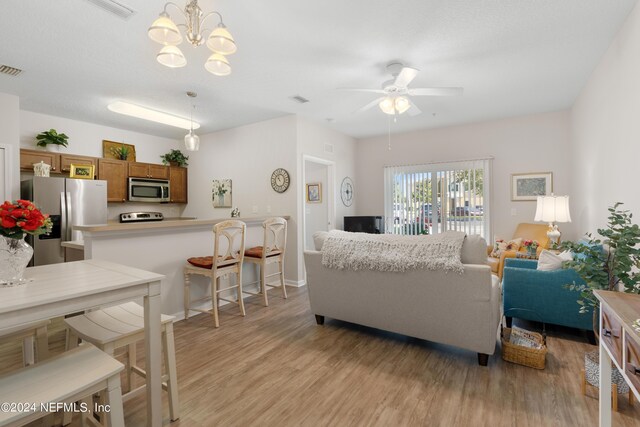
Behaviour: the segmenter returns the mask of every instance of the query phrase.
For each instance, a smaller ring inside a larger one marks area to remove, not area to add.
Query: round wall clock
[[[343,180],[341,186],[341,198],[344,205],[348,207],[352,205],[354,192],[353,182],[351,178],[347,176]]]
[[[290,182],[290,177],[288,172],[285,169],[279,168],[272,173],[271,178],[271,185],[274,190],[279,193],[283,193],[289,188]]]

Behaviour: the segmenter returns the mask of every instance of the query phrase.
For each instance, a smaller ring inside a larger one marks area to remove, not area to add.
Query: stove
[[[163,214],[159,212],[131,212],[127,213],[121,213],[119,219],[121,223],[135,222],[158,221],[162,221],[164,218]]]

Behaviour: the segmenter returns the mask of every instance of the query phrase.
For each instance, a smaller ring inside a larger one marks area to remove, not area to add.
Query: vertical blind
[[[384,168],[385,180],[384,196],[386,229],[395,234],[436,234],[445,231],[462,231],[468,234],[479,234],[484,237],[490,236],[490,214],[491,160],[486,159],[405,166],[389,166]]]

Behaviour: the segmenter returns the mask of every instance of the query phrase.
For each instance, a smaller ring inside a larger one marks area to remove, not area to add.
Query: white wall
[[[20,120],[19,99],[17,96],[0,93],[0,130],[2,130],[0,137],[0,143],[8,147],[10,159],[10,163],[12,166],[11,170],[7,173],[4,163],[0,165],[2,169],[2,174],[8,176],[10,180],[11,195],[6,198],[15,199],[19,198],[19,183],[20,179],[19,172],[19,150]]]
[[[212,208],[212,179],[232,179],[232,205],[239,208],[242,217],[270,216],[289,215],[287,253],[285,264],[285,277],[289,280],[298,281],[297,270],[297,219],[296,194],[300,184],[295,180],[297,168],[296,161],[296,117],[291,115],[201,136],[200,149],[190,156],[189,195],[189,202],[184,211],[184,216],[194,216],[204,219],[230,217],[231,208]],[[272,172],[278,168],[284,168],[290,173],[291,184],[288,190],[283,193],[277,193],[272,189],[270,181]]]
[[[636,6],[629,16],[613,42],[594,71],[571,110],[571,150],[573,158],[572,177],[573,196],[571,217],[580,233],[594,232],[606,224],[607,208],[617,202],[623,202],[625,209],[631,210],[636,218],[640,211],[640,198],[637,191],[638,183],[638,167],[640,156],[640,121],[638,117],[640,110],[640,7]]]
[[[328,169],[327,165],[318,164],[309,161],[305,161],[305,184],[316,183],[321,183],[321,203],[310,203],[305,200],[305,227],[306,243],[305,250],[314,250],[313,234],[318,231],[327,231],[329,218],[328,211],[327,189],[328,181]]]
[[[103,157],[102,140],[116,141],[134,145],[136,149],[136,160],[142,162],[161,164],[160,155],[167,153],[171,149],[180,149],[184,151],[181,141],[110,127],[64,118],[21,110],[20,115],[19,140],[22,148],[35,149],[35,136],[45,130],[53,129],[66,134],[69,138],[69,144],[67,148],[61,148],[60,152],[64,152],[95,157]],[[185,206],[169,204],[119,203],[109,203],[109,219],[116,219],[119,213],[143,210],[161,212],[167,217],[179,217]]]
[[[561,111],[485,122],[473,124],[391,135],[392,149],[388,150],[387,135],[359,140],[357,144],[357,180],[356,195],[358,202],[357,215],[384,215],[383,167],[390,165],[405,165],[493,157],[492,226],[492,235],[500,237],[511,237],[518,223],[534,221],[536,202],[512,202],[510,192],[510,176],[514,173],[541,172],[552,171],[554,193],[561,195],[571,194],[570,187],[571,155],[569,145],[569,112]],[[572,235],[573,224],[562,224],[561,229],[566,239]]]

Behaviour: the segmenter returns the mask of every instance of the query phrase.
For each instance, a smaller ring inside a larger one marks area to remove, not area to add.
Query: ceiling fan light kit
[[[213,53],[205,64],[205,69],[217,76],[225,76],[231,74],[231,67],[225,56],[235,53],[237,49],[234,39],[223,22],[221,14],[216,10],[204,15],[196,0],[189,0],[182,11],[175,3],[166,3],[163,10],[148,30],[148,35],[150,39],[164,46],[157,56],[157,60],[160,64],[173,68],[183,67],[187,64],[187,60],[177,46],[182,43],[183,37],[178,27],[184,27],[187,41],[195,47],[205,44],[205,33],[210,30],[202,26],[208,18],[215,15],[219,17],[219,22],[206,39],[206,45]],[[184,16],[185,24],[176,25],[166,10],[170,5],[174,7]],[[215,62],[214,66],[209,64]]]

